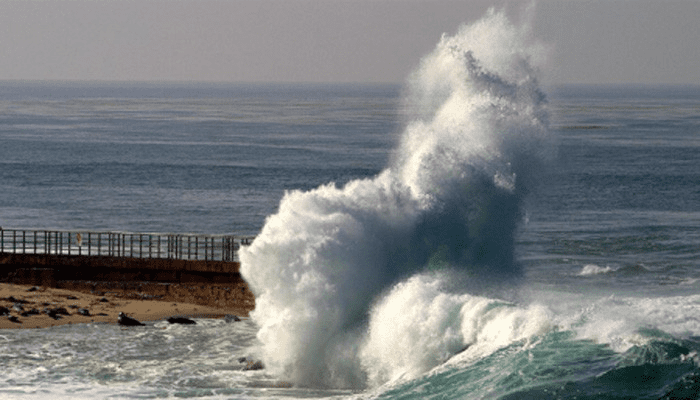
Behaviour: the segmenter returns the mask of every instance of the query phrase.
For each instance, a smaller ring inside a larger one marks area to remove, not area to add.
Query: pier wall
[[[113,245],[105,246],[100,237],[97,245],[90,243],[93,247],[76,248],[75,233],[60,233],[52,237],[67,238],[63,243],[40,238],[52,238],[51,234],[33,231],[12,231],[10,235],[6,229],[0,248],[0,282],[60,288],[98,294],[112,293],[125,298],[184,302],[222,308],[253,310],[254,306],[254,297],[239,272],[240,265],[234,252],[240,247],[241,241],[234,241],[232,237],[221,237],[209,240],[169,234],[160,237],[171,238],[170,244],[163,240],[163,251],[147,250],[144,244],[135,246],[125,240],[120,242],[131,248],[141,248],[136,257],[123,256],[133,253]],[[119,234],[123,237],[148,237],[149,244],[160,243],[159,236],[152,234]]]

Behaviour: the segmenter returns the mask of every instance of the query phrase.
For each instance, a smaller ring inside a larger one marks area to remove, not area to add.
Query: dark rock
[[[45,308],[42,312],[46,314],[50,317],[56,320],[63,318],[58,314],[55,309],[53,309]]]
[[[260,361],[254,361],[250,360],[252,361],[248,361],[246,365],[243,369],[245,371],[261,370],[264,369],[264,364]]]
[[[77,297],[72,295],[68,295],[66,298],[67,299],[72,300],[76,300],[79,298]]]
[[[109,302],[109,300],[104,297],[103,297],[98,301],[101,302]]]
[[[25,311],[20,314],[24,317],[27,317],[33,315],[38,315],[41,313],[35,308],[30,309],[32,310]]]
[[[137,320],[129,317],[127,316],[122,312],[120,312],[118,316],[118,321],[119,325],[126,326],[143,326],[146,325]]]
[[[3,300],[14,303],[25,304],[29,302],[26,300],[21,299],[17,299],[13,296],[8,296],[10,297],[0,299],[1,300]]]
[[[38,290],[40,289],[36,286],[34,286],[26,290],[28,292],[33,292]]]
[[[166,320],[171,324],[182,324],[193,325],[197,323],[195,321],[188,318],[182,317],[170,317]]]
[[[8,320],[14,323],[21,323],[21,322],[18,318],[17,316],[11,316],[13,315],[9,316],[8,315]]]
[[[78,314],[85,316],[90,316],[90,311],[84,308],[80,308],[79,310],[78,308]]]
[[[227,323],[233,322],[237,322],[241,321],[241,319],[235,315],[227,315],[224,317],[224,321]]]
[[[96,316],[108,316],[108,314],[102,312],[95,315]]]
[[[71,314],[65,309],[67,308],[61,307],[54,308],[54,309],[56,313],[62,315],[68,316]]]
[[[8,315],[10,312],[11,311],[7,308],[3,306],[0,306],[0,316]]]

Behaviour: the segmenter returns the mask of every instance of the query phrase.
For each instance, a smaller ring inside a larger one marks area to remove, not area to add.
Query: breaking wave
[[[477,23],[461,27],[454,36],[444,35],[433,52],[423,59],[409,80],[406,99],[410,115],[397,150],[387,168],[376,177],[353,181],[340,188],[332,183],[306,192],[290,191],[283,197],[277,213],[269,217],[253,244],[241,250],[241,271],[256,295],[256,309],[251,315],[259,326],[260,355],[271,372],[303,386],[338,387],[364,387],[423,373],[469,347],[487,349],[530,335],[548,327],[546,312],[535,307],[525,309],[496,298],[506,285],[517,283],[523,272],[514,258],[514,237],[522,215],[522,202],[549,152],[546,97],[539,87],[534,63],[541,49],[530,41],[529,27],[512,25],[503,12],[491,11]]]

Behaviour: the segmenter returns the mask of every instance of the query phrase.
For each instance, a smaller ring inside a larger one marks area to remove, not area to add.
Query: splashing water
[[[539,89],[533,64],[541,49],[528,43],[529,28],[512,25],[502,12],[489,11],[483,19],[470,26],[463,26],[454,37],[444,36],[411,77],[406,102],[411,115],[394,158],[387,169],[374,178],[354,181],[340,188],[332,183],[307,192],[286,192],[275,215],[270,216],[252,245],[241,250],[242,273],[256,294],[256,308],[251,317],[260,325],[261,356],[271,371],[302,386],[364,387],[404,375],[424,372],[477,341],[478,334],[468,327],[494,307],[489,299],[449,293],[507,282],[516,282],[522,271],[514,259],[514,234],[521,217],[521,203],[536,175],[537,167],[548,154],[546,98]],[[428,319],[409,332],[416,337],[440,335],[440,340],[413,341],[413,351],[401,352],[389,344],[398,332],[391,315]],[[483,307],[484,313],[470,312],[471,307]],[[511,341],[522,335],[513,331]]]

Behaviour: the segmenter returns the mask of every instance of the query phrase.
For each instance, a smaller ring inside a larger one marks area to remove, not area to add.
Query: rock
[[[32,310],[25,311],[20,314],[24,317],[27,317],[33,315],[38,315],[41,313],[35,308],[30,309]]]
[[[71,300],[76,300],[79,298],[77,297],[72,295],[68,295],[66,298],[66,299]]]
[[[15,303],[12,308],[15,311],[19,313],[23,312],[24,310],[22,304],[18,303]]]
[[[248,361],[246,365],[243,369],[245,371],[261,370],[264,369],[264,364],[260,361]]]
[[[13,296],[8,296],[10,297],[0,299],[1,300],[3,300],[14,303],[25,304],[29,302],[26,300],[21,299],[17,299]]]
[[[3,306],[0,306],[0,316],[8,315],[10,312],[11,311],[7,308]]]
[[[118,316],[118,321],[119,325],[126,326],[143,326],[146,325],[137,320],[129,317],[127,316],[122,312],[120,312]]]
[[[63,318],[57,313],[56,314],[56,310],[54,309],[45,308],[42,312],[46,314],[50,317],[56,320]]]
[[[225,322],[228,323],[233,322],[237,322],[241,321],[241,319],[235,315],[226,315],[224,318]]]
[[[17,316],[11,316],[13,315],[7,317],[8,320],[14,323],[21,323]]]
[[[57,307],[53,309],[56,313],[56,314],[68,316],[71,314],[65,309],[67,308],[61,307]]]
[[[90,316],[90,313],[88,309],[83,308],[79,308],[78,310],[78,314],[85,316]]]
[[[109,302],[109,300],[104,297],[103,297],[98,301],[101,302]]]
[[[193,325],[197,323],[195,321],[188,318],[182,317],[170,317],[166,320],[171,324],[180,324]]]
[[[26,290],[28,292],[33,292],[38,290],[40,289],[36,286],[34,286]]]

